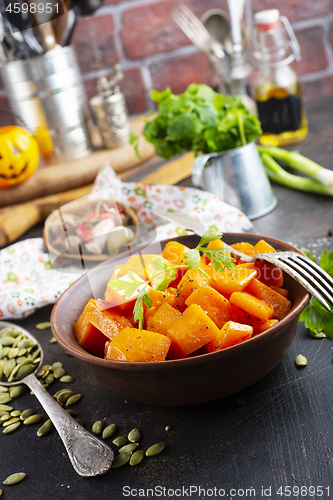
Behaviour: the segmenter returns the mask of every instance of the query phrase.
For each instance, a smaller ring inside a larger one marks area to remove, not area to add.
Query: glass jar
[[[291,65],[294,60],[300,61],[300,49],[293,31],[287,19],[281,15],[277,9],[269,9],[255,14],[254,19],[255,26],[252,36],[251,62],[255,68],[253,91],[263,131],[263,135],[259,139],[263,145],[282,146],[299,142],[305,139],[308,131],[306,115],[302,101],[300,87],[297,75]]]

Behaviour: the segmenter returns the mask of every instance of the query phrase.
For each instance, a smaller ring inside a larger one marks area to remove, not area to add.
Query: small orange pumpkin
[[[0,188],[7,188],[21,183],[27,180],[37,168],[39,159],[39,151],[36,139],[26,130],[17,126],[8,126],[4,127],[0,127]]]

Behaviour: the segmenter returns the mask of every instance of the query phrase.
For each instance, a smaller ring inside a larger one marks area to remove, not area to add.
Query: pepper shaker
[[[101,133],[105,148],[109,149],[118,147],[129,143],[130,127],[127,108],[124,96],[117,84],[123,77],[123,73],[119,64],[114,66],[115,71],[115,75],[110,81],[105,77],[98,78],[97,85],[98,95],[94,96],[90,101],[90,105],[94,114],[96,121]]]

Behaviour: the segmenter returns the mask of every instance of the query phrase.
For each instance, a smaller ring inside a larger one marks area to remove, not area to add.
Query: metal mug
[[[250,220],[255,219],[267,214],[276,207],[277,201],[272,191],[270,183],[265,172],[258,152],[254,140],[246,145],[227,151],[200,155],[195,160],[192,172],[192,181],[195,187],[201,188],[214,194],[227,203],[240,209]]]

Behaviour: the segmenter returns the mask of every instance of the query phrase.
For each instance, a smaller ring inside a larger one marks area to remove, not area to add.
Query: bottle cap
[[[280,13],[278,9],[270,9],[266,10],[260,11],[254,14],[254,22],[257,27],[261,30],[267,30],[281,26],[280,25]]]

